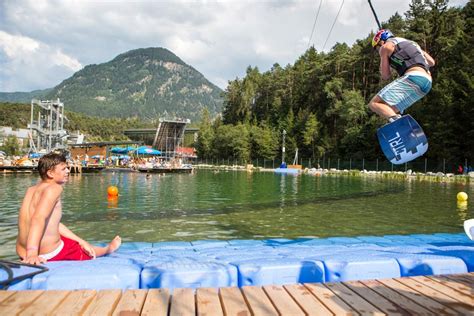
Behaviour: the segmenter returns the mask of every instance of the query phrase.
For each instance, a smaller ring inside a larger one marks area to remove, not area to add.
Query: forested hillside
[[[29,92],[0,92],[0,102],[23,103],[30,103],[32,99],[41,99],[45,98],[46,95],[52,91],[52,89],[46,89],[44,90],[36,90]]]
[[[353,45],[337,44],[327,53],[310,48],[292,65],[282,66],[275,64],[270,71],[263,72],[253,67],[248,67],[245,78],[232,80],[226,89],[222,120],[211,122],[209,115],[204,115],[197,146],[200,157],[249,159],[262,158],[271,159],[279,155],[282,131],[287,131],[286,139],[287,155],[291,158],[298,147],[301,156],[309,158],[329,157],[374,159],[383,157],[376,138],[376,131],[384,122],[368,110],[367,105],[376,92],[389,82],[381,80],[379,73],[379,55],[371,48],[370,41],[373,35],[368,33],[366,38],[360,39]],[[408,11],[404,15],[394,14],[382,27],[391,29],[395,35],[416,41],[435,58],[437,65],[432,69],[433,87],[428,96],[408,109],[407,113],[411,114],[423,127],[429,139],[428,158],[474,158],[473,53],[473,2],[468,2],[464,8],[448,8],[446,0],[413,0]]]
[[[160,117],[181,117],[196,120],[203,108],[207,108],[214,115],[222,110],[221,89],[210,82],[200,73],[168,50],[163,48],[144,48],[130,51],[120,55],[108,62],[96,65],[89,65],[61,83],[45,96],[49,99],[60,98],[69,110],[94,116],[107,117],[134,117],[150,120],[155,120]]]

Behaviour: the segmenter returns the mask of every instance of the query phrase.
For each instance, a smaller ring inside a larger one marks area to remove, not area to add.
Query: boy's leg
[[[405,76],[400,77],[389,84],[379,91],[369,103],[369,108],[376,113],[384,118],[389,119],[394,116],[398,115],[427,94],[431,88],[431,81],[425,77],[404,75]]]
[[[380,96],[376,95],[372,98],[372,99],[369,104],[369,108],[374,112],[383,118],[388,119],[391,117],[395,116],[399,113],[398,109],[387,104]]]
[[[120,247],[121,243],[121,238],[118,236],[117,236],[105,247],[101,247],[93,246],[93,248],[96,254],[96,257],[100,257],[114,252],[115,251]]]

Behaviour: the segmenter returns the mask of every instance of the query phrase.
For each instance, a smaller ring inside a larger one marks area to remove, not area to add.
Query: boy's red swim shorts
[[[73,260],[90,260],[93,258],[87,254],[81,247],[78,242],[65,237],[61,235],[61,240],[63,241],[64,245],[61,251],[57,255],[47,261],[52,261]]]

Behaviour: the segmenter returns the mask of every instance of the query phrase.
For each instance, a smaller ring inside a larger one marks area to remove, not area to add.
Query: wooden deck
[[[106,290],[44,291],[40,290],[24,291],[0,291],[0,315],[222,315],[367,315],[474,315],[474,273],[454,275],[404,278],[319,284],[321,283],[274,286],[231,288],[201,288],[194,291],[190,289],[175,289],[172,294],[166,289],[134,290]]]

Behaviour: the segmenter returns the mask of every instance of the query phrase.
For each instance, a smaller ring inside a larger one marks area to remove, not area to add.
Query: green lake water
[[[339,176],[288,176],[263,172],[219,171],[198,170],[193,174],[153,175],[149,178],[140,173],[110,173],[71,175],[63,194],[63,222],[81,237],[92,242],[108,241],[118,234],[126,241],[142,241],[146,242],[211,239],[251,239],[345,236],[426,233],[448,232],[459,233],[463,231],[462,224],[464,220],[474,217],[474,206],[459,206],[456,201],[456,192],[465,191],[474,199],[474,186],[469,184],[424,182],[380,179],[369,177]],[[38,174],[1,174],[0,182],[0,258],[15,259],[16,226],[18,209],[26,188],[38,182]],[[120,197],[116,200],[107,200],[107,188],[110,184],[119,187]]]

